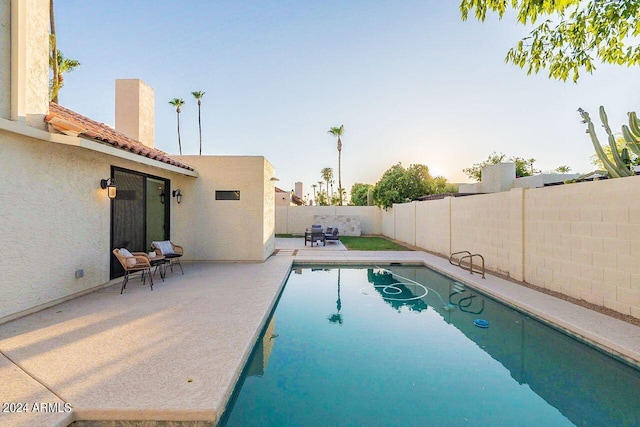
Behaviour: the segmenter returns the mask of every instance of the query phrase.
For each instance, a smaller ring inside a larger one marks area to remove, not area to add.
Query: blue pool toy
[[[475,326],[482,328],[487,328],[489,327],[489,323],[487,320],[481,319],[475,319],[474,322]]]

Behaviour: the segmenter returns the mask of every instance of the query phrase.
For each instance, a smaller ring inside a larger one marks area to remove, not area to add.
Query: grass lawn
[[[381,237],[372,237],[350,236],[340,236],[340,240],[348,250],[377,251],[394,250],[403,251],[408,251],[412,250]]]

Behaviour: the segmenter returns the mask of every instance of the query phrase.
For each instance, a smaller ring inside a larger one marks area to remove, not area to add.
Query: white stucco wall
[[[0,0],[0,118],[10,119],[11,115],[11,22],[11,0]]]
[[[46,126],[43,120],[48,111],[49,103],[49,1],[43,0],[24,0],[22,1],[13,1],[11,7],[11,118],[25,123],[30,126],[45,130]]]
[[[171,185],[173,189],[180,188],[184,196],[181,204],[176,206],[175,213],[172,219],[172,234],[185,248],[185,258],[191,260],[246,261],[262,261],[273,252],[274,244],[273,238],[269,237],[275,229],[275,216],[274,185],[270,180],[273,169],[263,156],[173,156],[194,167],[199,173],[198,179],[194,180],[183,176]],[[215,200],[215,190],[229,191],[240,190],[240,201]]]
[[[110,203],[105,191],[99,187],[100,180],[110,176],[112,165],[175,180],[180,175],[80,148],[51,143],[0,130],[0,235],[4,236],[0,249],[0,292],[2,299],[0,303],[0,321],[8,316],[94,288],[109,282],[110,248]],[[84,270],[84,277],[76,279],[74,274],[79,269]]]

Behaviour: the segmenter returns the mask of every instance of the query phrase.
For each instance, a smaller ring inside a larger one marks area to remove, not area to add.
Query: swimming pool
[[[247,365],[220,425],[225,426],[307,426],[312,425],[351,426],[500,425],[519,426],[560,425],[629,426],[640,425],[640,372],[459,283],[424,267],[392,267],[379,268],[297,267],[290,276],[272,316]]]

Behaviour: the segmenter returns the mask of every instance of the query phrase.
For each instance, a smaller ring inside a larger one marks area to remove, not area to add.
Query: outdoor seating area
[[[112,252],[124,270],[124,275],[120,294],[124,292],[131,273],[141,272],[141,280],[144,287],[148,276],[150,285],[150,289],[153,290],[153,275],[158,271],[163,282],[165,278],[167,265],[173,273],[172,263],[175,263],[179,265],[182,274],[184,274],[180,259],[184,254],[184,250],[182,246],[176,245],[169,241],[154,241],[151,246],[155,251],[147,253],[139,252],[131,252],[125,248],[116,248]],[[150,270],[155,267],[153,272]]]
[[[308,241],[313,248],[314,241],[319,247],[319,243],[322,242],[323,246],[326,246],[327,241],[334,242],[339,242],[339,232],[337,227],[328,227],[324,232],[322,226],[318,224],[314,224],[311,228],[307,228],[305,232],[305,247]]]

